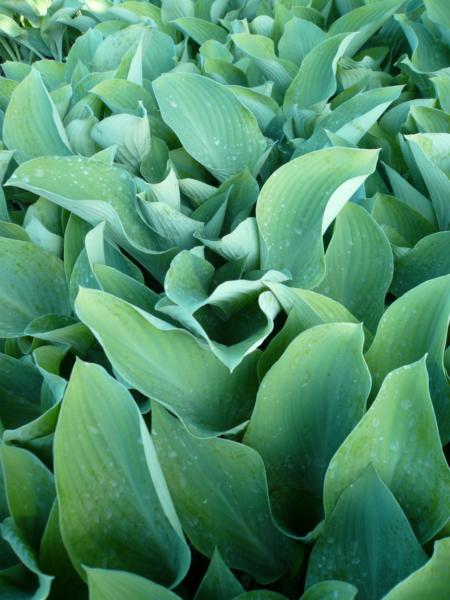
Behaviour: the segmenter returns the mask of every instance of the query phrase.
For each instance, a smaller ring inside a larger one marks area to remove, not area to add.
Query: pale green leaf
[[[325,478],[324,501],[326,514],[330,513],[344,489],[358,478],[370,462],[375,467],[380,477],[393,493],[402,507],[419,540],[424,543],[433,537],[448,520],[448,499],[450,495],[450,471],[442,451],[435,417],[428,389],[428,377],[424,360],[407,365],[393,371],[387,376],[374,402],[364,417],[356,426],[333,457]]]
[[[393,276],[393,256],[389,242],[382,230],[365,209],[353,203],[348,203],[337,217],[333,235],[325,256],[325,276],[316,290],[341,303],[374,333],[384,310],[385,298]]]
[[[198,75],[183,73],[165,74],[154,83],[153,88],[164,120],[175,132],[186,150],[221,181],[239,172],[247,167],[252,171],[266,148],[266,142],[260,131],[255,117],[235,98],[234,94],[223,85]]]
[[[59,115],[47,91],[37,70],[32,69],[29,74],[15,89],[11,96],[11,100],[5,113],[3,128],[3,138],[8,150],[15,150],[15,160],[20,163],[44,155],[68,155],[72,154],[69,142]]]
[[[296,530],[306,525],[311,530],[318,522],[308,522],[308,516],[297,514],[306,498],[320,502],[326,469],[335,452],[363,415],[371,383],[369,372],[363,358],[363,334],[361,326],[348,323],[332,323],[311,328],[295,338],[265,376],[261,384],[250,423],[243,441],[257,450],[263,458],[267,471],[274,513],[278,521],[289,530],[301,535],[306,532]],[[314,376],[320,372],[321,377]]]
[[[442,440],[444,444],[448,441],[450,434],[450,393],[443,362],[450,312],[450,275],[426,281],[408,292],[391,304],[380,321],[374,341],[366,355],[366,359],[373,378],[372,397],[376,395],[386,375],[398,367],[409,364],[420,359],[427,353],[427,366],[430,379],[430,391]]]
[[[161,403],[179,415],[192,431],[199,435],[212,435],[236,428],[249,418],[256,394],[255,352],[248,356],[232,373],[216,358],[207,345],[186,331],[179,329],[109,294],[93,290],[80,290],[76,303],[77,313],[82,321],[87,324],[102,345],[108,357],[121,376],[138,390]]]
[[[261,238],[261,268],[287,269],[291,272],[294,284],[300,287],[310,288],[318,284],[324,275],[325,266],[322,236],[344,205],[375,169],[378,151],[343,148],[330,148],[311,153],[298,158],[284,165],[274,172],[262,188],[256,207],[256,216]]]
[[[17,337],[23,335],[28,324],[35,318],[49,314],[64,315],[69,315],[71,311],[62,261],[29,242],[1,238],[0,243],[0,278],[1,282],[0,291],[0,333],[2,337]]]
[[[363,600],[377,600],[394,585],[425,563],[427,557],[415,537],[410,525],[395,498],[378,476],[374,468],[370,465],[362,474],[356,482],[347,487],[340,497],[332,514],[325,522],[324,530],[314,547],[309,561],[306,582],[306,587],[327,579],[338,579],[353,584],[358,590],[358,596]]]
[[[282,575],[293,562],[296,551],[301,552],[299,547],[277,530],[271,519],[264,466],[260,456],[252,449],[231,441],[218,438],[202,440],[191,435],[176,418],[172,417],[161,407],[153,408],[153,434],[159,458],[184,529],[194,546],[203,553],[211,557],[216,546],[228,567],[247,571],[261,583],[273,581]]]
[[[71,560],[81,576],[85,577],[83,565],[99,566],[132,571],[170,586],[175,584],[185,576],[190,560],[188,548],[183,538],[154,450],[152,441],[133,398],[125,388],[110,376],[99,366],[78,361],[72,373],[62,406],[55,437],[55,473],[60,513],[61,533]]]

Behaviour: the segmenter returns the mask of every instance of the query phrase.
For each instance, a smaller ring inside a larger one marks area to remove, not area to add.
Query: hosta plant
[[[0,598],[7,600],[355,600],[445,600],[450,598],[450,347],[447,342],[450,311],[450,8],[445,0],[0,0]]]

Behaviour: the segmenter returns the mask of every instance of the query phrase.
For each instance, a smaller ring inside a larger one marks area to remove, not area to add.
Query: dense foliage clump
[[[450,600],[450,408],[448,328],[450,309],[450,0],[0,0],[0,184],[0,599],[185,600],[334,600]]]

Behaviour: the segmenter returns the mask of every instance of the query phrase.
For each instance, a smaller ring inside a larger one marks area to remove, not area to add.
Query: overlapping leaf
[[[16,600],[214,599],[283,600],[305,599],[444,600],[448,591],[450,391],[449,303],[450,21],[447,0],[0,0],[0,484],[0,598]]]

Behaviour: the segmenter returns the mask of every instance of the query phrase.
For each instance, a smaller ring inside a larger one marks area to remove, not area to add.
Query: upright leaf
[[[425,563],[427,557],[415,537],[406,517],[394,497],[378,476],[373,467],[369,466],[355,483],[351,484],[341,495],[333,512],[326,521],[323,532],[313,549],[308,566],[306,587],[327,579],[338,579],[353,584],[358,590],[358,596],[363,600],[377,600],[394,585]]]
[[[433,537],[448,520],[448,499],[450,495],[450,471],[442,451],[435,417],[428,389],[428,379],[425,360],[393,370],[386,378],[375,401],[338,450],[331,461],[325,479],[324,498],[325,512],[329,514],[343,491],[350,483],[354,482],[370,462],[375,467],[380,477],[393,493],[402,507],[419,540],[424,543]]]
[[[384,311],[385,298],[393,276],[393,256],[389,241],[379,226],[365,209],[353,203],[348,203],[337,217],[333,235],[325,256],[325,277],[316,290],[343,304],[372,331],[376,331],[376,326]]]
[[[47,467],[33,454],[27,450],[1,443],[0,447],[6,495],[11,516],[27,543],[36,550],[39,546],[40,541],[45,528],[55,496],[53,476]]]
[[[295,553],[300,552],[300,548],[280,532],[273,523],[270,513],[264,466],[260,456],[252,449],[225,439],[200,439],[191,435],[176,418],[169,415],[163,408],[154,406],[152,432],[160,461],[184,529],[194,546],[201,552],[211,557],[216,546],[228,566],[248,572],[261,583],[273,582],[286,572],[295,559]]]
[[[83,565],[99,566],[127,570],[153,579],[171,587],[183,578],[189,565],[189,551],[184,539],[154,452],[153,444],[136,404],[128,391],[99,366],[78,361],[72,373],[63,403],[55,437],[55,473],[60,513],[61,533],[70,558],[81,576],[85,577]]]
[[[229,600],[237,596],[245,590],[224,562],[219,552],[216,547],[206,573],[195,595],[194,600]]]
[[[38,317],[51,314],[58,315],[69,315],[71,311],[62,260],[29,242],[0,238],[0,336],[5,337],[16,337],[24,335],[26,328],[31,321]]]
[[[186,331],[175,327],[109,294],[94,290],[82,289],[77,297],[76,310],[80,318],[93,332],[101,344],[114,367],[123,378],[144,394],[156,400],[180,416],[189,428],[198,435],[214,435],[236,428],[249,418],[256,394],[256,354],[249,355],[232,373],[216,358],[207,345]]]
[[[29,74],[14,90],[6,111],[3,126],[3,138],[8,150],[15,150],[15,160],[20,163],[24,162],[33,158],[45,155],[59,155],[63,156],[72,154],[67,136],[57,110],[44,85],[40,73],[35,69],[31,69]]]
[[[180,597],[164,587],[157,584],[149,580],[129,572],[96,568],[86,568],[89,587],[89,596],[90,600],[150,600],[176,600]]]
[[[313,512],[314,503],[320,505],[326,469],[335,452],[363,415],[366,400],[370,390],[370,376],[362,355],[363,333],[360,326],[348,323],[333,323],[310,328],[292,341],[280,358],[271,368],[262,381],[250,423],[243,441],[257,450],[261,455],[266,466],[274,514],[281,524],[294,533],[302,534],[315,527],[314,517],[321,512],[319,507]],[[308,508],[311,515],[302,515]]]
[[[325,266],[322,236],[344,205],[375,169],[377,158],[377,151],[345,148],[330,148],[311,153],[298,158],[284,165],[274,172],[262,188],[256,207],[256,217],[261,239],[261,268],[287,269],[292,273],[293,283],[299,287],[309,288],[318,284],[324,275]]]
[[[450,312],[450,275],[427,281],[409,291],[391,304],[384,314],[379,324],[373,343],[365,356],[373,378],[372,397],[378,392],[386,375],[398,367],[409,364],[420,359],[427,353],[427,366],[430,379],[430,391],[443,444],[450,440],[450,392],[443,363]]]
[[[384,600],[420,600],[427,597],[432,598],[444,598],[450,594],[450,581],[448,575],[448,567],[450,559],[450,538],[446,538],[435,542],[433,554],[431,558],[425,565],[395,586],[384,598]]]
[[[189,154],[203,165],[218,179],[222,181],[246,168],[253,171],[266,148],[266,142],[252,113],[241,104],[230,90],[225,86],[199,75],[184,73],[173,73],[164,75],[154,82],[153,87],[164,121],[172,128]]]

